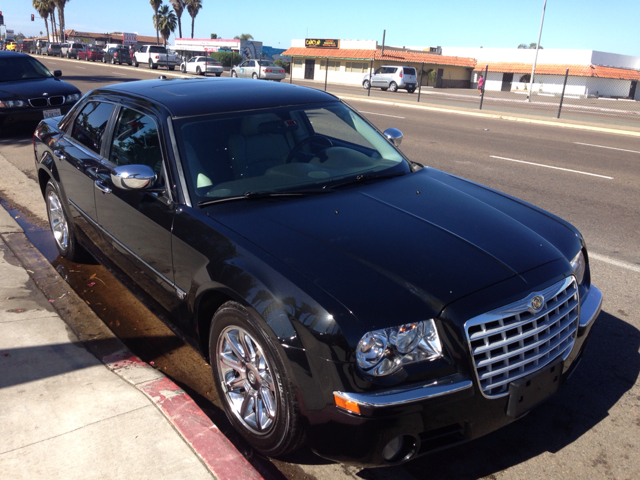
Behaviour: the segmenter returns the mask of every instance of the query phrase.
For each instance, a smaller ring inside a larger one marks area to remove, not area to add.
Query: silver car
[[[231,77],[241,77],[257,79],[263,79],[279,81],[285,78],[286,74],[284,69],[278,66],[272,60],[261,60],[251,59],[243,62],[239,65],[231,69]]]
[[[205,72],[205,68],[207,74],[214,74],[219,77],[224,71],[222,64],[218,61],[212,58],[208,58],[204,56],[196,56],[181,64],[180,69],[183,73],[194,73],[202,76]]]
[[[75,43],[69,42],[71,43],[65,43],[61,44],[61,57],[63,56],[67,58],[78,58],[78,52],[84,50],[86,45],[82,43]]]
[[[416,69],[413,67],[394,65],[396,66],[382,66],[377,69],[370,78],[369,74],[366,74],[363,79],[363,88],[368,89],[372,87],[376,87],[380,88],[384,91],[388,90],[394,92],[400,89],[404,89],[413,94],[417,86],[417,80]]]

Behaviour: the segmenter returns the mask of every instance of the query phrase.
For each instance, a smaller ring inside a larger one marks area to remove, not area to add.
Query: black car
[[[38,121],[44,118],[56,117],[68,112],[73,105],[80,99],[81,93],[76,87],[59,79],[62,71],[56,70],[52,73],[36,59],[26,54],[11,52],[0,52],[0,124],[21,121]]]
[[[581,233],[560,218],[508,195],[407,159],[397,147],[403,135],[393,128],[382,133],[352,108],[328,93],[293,85],[222,78],[218,79],[161,79],[112,85],[89,92],[64,119],[42,120],[34,135],[36,168],[59,253],[75,262],[88,250],[152,305],[159,316],[209,360],[220,397],[230,422],[258,451],[274,457],[294,450],[305,442],[323,457],[365,465],[394,464],[484,435],[515,420],[556,391],[579,362],[603,298],[591,282],[587,251]]]
[[[132,59],[128,48],[120,48],[112,47],[107,50],[104,54],[102,61],[104,63],[121,64],[125,63],[132,66]]]

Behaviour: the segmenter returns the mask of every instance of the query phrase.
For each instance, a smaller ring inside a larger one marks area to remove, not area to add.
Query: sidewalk
[[[262,478],[186,394],[160,372],[136,358],[55,272],[51,266],[27,240],[22,229],[4,208],[0,208],[0,431],[0,477],[10,479],[190,479],[257,479]],[[72,327],[62,318],[73,318]]]

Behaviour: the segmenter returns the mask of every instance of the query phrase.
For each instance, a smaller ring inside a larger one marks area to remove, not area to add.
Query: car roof
[[[20,57],[29,56],[26,54],[21,52],[17,52],[13,51],[2,50],[1,52],[0,50],[0,56],[9,57]]]
[[[108,94],[129,95],[159,103],[165,106],[174,117],[178,117],[279,107],[285,106],[332,102],[339,102],[338,98],[328,93],[310,88],[282,83],[233,78],[174,78],[170,79],[147,80],[119,83],[96,89],[93,94]]]

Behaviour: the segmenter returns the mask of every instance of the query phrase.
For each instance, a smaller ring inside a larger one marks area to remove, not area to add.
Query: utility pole
[[[528,93],[527,98],[527,102],[530,102],[531,97],[535,71],[540,45],[541,36],[543,25],[546,7],[547,0],[544,0],[542,15],[539,32],[538,41],[536,46],[536,50],[535,57],[532,69]]]

